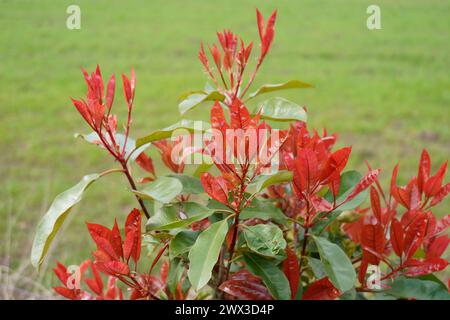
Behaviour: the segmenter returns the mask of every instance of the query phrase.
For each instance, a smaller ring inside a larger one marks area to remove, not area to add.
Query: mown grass
[[[77,182],[83,174],[105,170],[114,164],[99,150],[72,137],[74,132],[87,132],[87,128],[70,103],[69,96],[81,97],[85,90],[79,67],[93,68],[99,63],[104,74],[128,72],[134,65],[138,80],[133,136],[139,136],[179,120],[175,99],[183,91],[203,87],[206,80],[196,57],[200,41],[213,42],[217,30],[232,28],[248,40],[257,39],[254,8],[258,5],[266,15],[277,6],[279,11],[275,44],[255,84],[300,79],[315,84],[316,89],[286,92],[287,97],[309,108],[309,127],[339,132],[341,145],[353,144],[350,166],[364,171],[364,160],[368,160],[373,167],[384,167],[384,182],[397,161],[401,161],[400,182],[416,173],[416,165],[422,147],[428,148],[435,166],[449,158],[450,146],[449,114],[450,21],[447,15],[450,9],[450,2],[439,0],[377,0],[382,10],[382,31],[369,31],[366,27],[366,7],[374,1],[362,0],[333,1],[251,1],[235,0],[223,2],[204,0],[166,1],[0,1],[0,112],[0,176],[3,182],[0,191],[0,234],[6,234],[8,211],[15,218],[9,258],[0,248],[0,258],[15,267],[28,258],[31,241],[37,221],[43,214],[54,196]],[[81,205],[74,211],[69,225],[54,247],[51,261],[58,259],[67,263],[77,263],[93,249],[84,224],[85,220],[110,224],[113,215],[123,220],[125,213],[135,204],[122,177],[116,175],[107,178],[90,189]],[[65,26],[67,5],[80,4],[82,15],[81,30],[68,30]],[[123,119],[125,111],[122,98],[117,98],[115,110]],[[450,205],[448,199],[438,211],[440,215],[448,212]],[[206,107],[195,114],[207,114]]]

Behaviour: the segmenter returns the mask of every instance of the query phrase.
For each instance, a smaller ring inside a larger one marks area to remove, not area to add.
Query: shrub
[[[78,184],[58,196],[38,226],[31,257],[33,265],[39,268],[55,235],[74,205],[78,204],[88,186],[109,173],[120,172],[124,174],[139,205],[128,214],[122,232],[116,220],[111,229],[91,222],[86,225],[96,247],[92,259],[82,263],[74,274],[59,262],[54,270],[62,285],[54,288],[57,293],[69,299],[188,299],[198,298],[235,299],[341,299],[392,297],[397,298],[449,298],[448,289],[433,273],[445,269],[449,263],[442,256],[450,241],[444,232],[450,223],[450,215],[437,219],[431,210],[450,193],[450,184],[443,183],[447,162],[432,176],[430,157],[425,149],[422,153],[417,176],[410,179],[406,186],[396,186],[398,166],[394,168],[389,190],[384,192],[378,180],[381,170],[369,167],[364,175],[345,169],[352,147],[334,150],[336,135],[307,129],[305,108],[283,98],[272,98],[262,102],[252,113],[247,107],[255,97],[280,90],[311,88],[310,84],[296,80],[262,86],[252,93],[248,93],[274,39],[275,11],[266,22],[257,9],[257,18],[260,46],[252,71],[247,76],[247,70],[252,63],[253,43],[247,44],[230,30],[218,33],[219,45],[208,46],[210,59],[202,43],[198,56],[211,83],[202,89],[181,95],[179,110],[183,116],[201,104],[210,104],[210,124],[185,118],[173,125],[136,140],[130,137],[136,82],[133,69],[130,78],[122,74],[123,89],[128,112],[123,134],[117,132],[118,119],[112,112],[115,93],[115,76],[111,75],[105,87],[99,66],[93,73],[83,72],[87,87],[86,98],[71,101],[93,132],[82,138],[106,150],[116,161],[119,168],[85,176]],[[170,174],[157,175],[153,161],[145,152],[155,146]],[[146,174],[138,184],[130,169],[136,163]],[[142,247],[151,257],[150,266],[140,262]],[[367,197],[371,199],[369,208],[362,207]],[[142,219],[146,220],[144,234],[141,229]],[[109,277],[106,286],[102,275]]]

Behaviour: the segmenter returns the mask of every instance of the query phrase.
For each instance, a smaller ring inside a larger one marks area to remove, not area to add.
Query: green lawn
[[[86,173],[98,172],[114,165],[103,152],[72,137],[75,132],[89,132],[68,98],[82,96],[86,90],[79,66],[91,69],[100,63],[104,74],[128,72],[133,65],[138,78],[133,136],[139,136],[179,120],[176,103],[177,95],[184,91],[203,87],[206,80],[196,56],[200,41],[213,42],[217,29],[230,28],[243,35],[245,40],[258,40],[254,9],[258,5],[266,16],[277,6],[279,11],[275,42],[255,84],[300,79],[315,84],[316,89],[287,92],[287,98],[309,107],[309,126],[340,132],[340,145],[353,144],[351,166],[362,170],[366,159],[375,167],[384,167],[383,180],[387,177],[397,161],[401,161],[400,181],[416,173],[416,166],[422,147],[428,147],[435,167],[450,157],[450,76],[450,22],[448,18],[450,0],[378,0],[382,14],[382,31],[369,31],[366,27],[366,8],[373,0],[319,1],[309,0],[275,1],[221,1],[201,0],[167,1],[0,1],[0,148],[0,176],[3,182],[0,191],[0,233],[10,245],[0,246],[0,261],[16,268],[28,258],[30,245],[37,221],[44,213],[54,196],[74,184]],[[114,215],[122,219],[135,202],[121,176],[106,177],[106,183],[99,183],[90,189],[84,201],[76,209],[66,231],[53,248],[51,260],[58,259],[66,263],[77,263],[93,249],[83,221],[87,220],[110,224]],[[81,30],[68,30],[65,26],[67,5],[78,3],[81,8]],[[125,107],[122,98],[116,100],[116,112],[124,119]],[[450,203],[448,199],[437,212],[441,214],[449,213]],[[207,106],[196,114],[206,114]]]

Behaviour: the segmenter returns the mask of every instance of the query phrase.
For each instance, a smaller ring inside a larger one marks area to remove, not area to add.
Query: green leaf
[[[259,192],[272,185],[292,181],[293,174],[289,171],[283,170],[284,171],[279,171],[273,174],[267,175],[261,175],[255,178],[253,184],[252,182],[252,186],[254,186],[256,190],[255,192]]]
[[[269,260],[263,257],[256,254],[250,253],[244,253],[244,260],[249,271],[257,276],[261,277],[265,285],[266,285],[273,297],[277,299],[284,300],[290,300],[291,296],[290,288],[288,280],[284,274],[276,264],[276,260]]]
[[[146,228],[147,231],[158,230],[168,230],[185,227],[196,221],[199,221],[210,216],[214,213],[214,210],[208,208],[197,203],[191,202],[182,202],[182,203],[163,206],[147,221]]]
[[[134,161],[146,148],[150,146],[149,142],[136,148],[136,141],[132,138],[128,136],[127,143],[125,149],[125,158],[129,157],[131,161]],[[74,138],[80,138],[85,140],[90,143],[95,144],[101,140],[96,132],[93,132],[89,134],[84,134],[76,133]],[[117,132],[114,136],[115,141],[119,146],[121,151],[125,143],[125,135]],[[111,140],[109,136],[105,135],[105,138],[108,143],[111,143]]]
[[[160,177],[147,184],[143,190],[131,190],[136,194],[143,199],[155,200],[165,204],[170,202],[178,195],[183,191],[183,185],[178,179],[170,177]]]
[[[307,122],[307,114],[304,108],[295,103],[283,98],[276,97],[270,99],[263,102],[261,107],[255,113],[259,112],[262,119],[272,120],[277,121],[300,121]]]
[[[182,115],[189,111],[193,109],[202,103],[208,101],[217,101],[215,100],[223,101],[226,97],[218,91],[212,91],[208,92],[204,91],[197,91],[185,96],[183,100],[179,103],[178,108],[181,115]]]
[[[240,219],[249,219],[256,218],[264,220],[272,220],[277,223],[282,225],[286,224],[287,220],[286,216],[285,216],[281,210],[277,207],[269,200],[265,200],[254,198],[250,205],[241,211],[240,215]]]
[[[327,239],[320,237],[312,236],[316,244],[324,269],[330,280],[336,288],[343,292],[350,290],[354,286],[356,279],[356,273],[350,260],[343,250],[337,245],[328,241]]]
[[[137,140],[136,145],[138,148],[150,142],[156,141],[172,137],[173,135],[191,133],[199,132],[204,132],[210,129],[210,124],[202,121],[196,121],[188,119],[182,119],[182,120],[172,125],[165,128],[154,131],[148,135]]]
[[[310,266],[313,272],[315,277],[318,279],[320,279],[326,276],[326,275],[323,264],[319,259],[308,257],[309,266]]]
[[[258,254],[269,257],[275,257],[284,252],[287,243],[283,236],[282,230],[278,227],[272,224],[260,224],[252,226],[246,226],[242,229],[247,245],[249,249]]]
[[[170,261],[169,268],[166,280],[166,284],[169,291],[173,296],[175,296],[178,285],[182,277],[183,273],[183,263],[181,259],[174,259]]]
[[[175,235],[175,236],[171,241],[169,245],[169,254],[171,258],[174,258],[185,253],[189,252],[190,249],[195,242],[200,232],[201,231],[184,230]]]
[[[178,179],[181,183],[183,187],[182,193],[189,194],[199,194],[204,193],[204,190],[202,185],[200,179],[188,175],[178,174],[171,174],[168,176]]]
[[[313,85],[297,80],[291,80],[289,81],[284,83],[276,84],[268,84],[261,86],[258,90],[254,92],[249,95],[248,99],[251,99],[261,94],[281,90],[291,89],[302,88],[311,88],[314,86]]]
[[[437,282],[430,280],[423,280],[416,278],[398,277],[393,281],[391,285],[391,289],[384,292],[384,293],[395,297],[399,299],[405,299],[414,298],[420,300],[450,300],[450,294],[445,286],[443,286]]]
[[[57,196],[52,203],[49,209],[39,223],[36,232],[32,247],[31,256],[31,262],[33,266],[39,269],[43,261],[51,243],[70,211],[82,198],[84,192],[90,185],[92,183],[101,177],[99,174],[91,174],[83,177],[79,183],[67,190]]]
[[[190,264],[188,272],[188,276],[191,283],[195,290],[197,291],[207,284],[211,277],[213,268],[216,263],[219,256],[222,245],[228,231],[228,221],[225,219],[211,225],[199,235],[195,243],[192,247],[189,253],[189,258]]]

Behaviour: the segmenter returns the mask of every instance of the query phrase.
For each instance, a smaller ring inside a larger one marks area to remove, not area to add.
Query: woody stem
[[[125,176],[126,176],[129,183],[132,189],[133,190],[137,190],[136,184],[135,183],[131,175],[127,165],[125,162],[123,162],[121,163],[124,171]],[[136,198],[142,209],[147,219],[151,218],[146,207],[144,203],[141,198],[137,195],[135,195]]]

